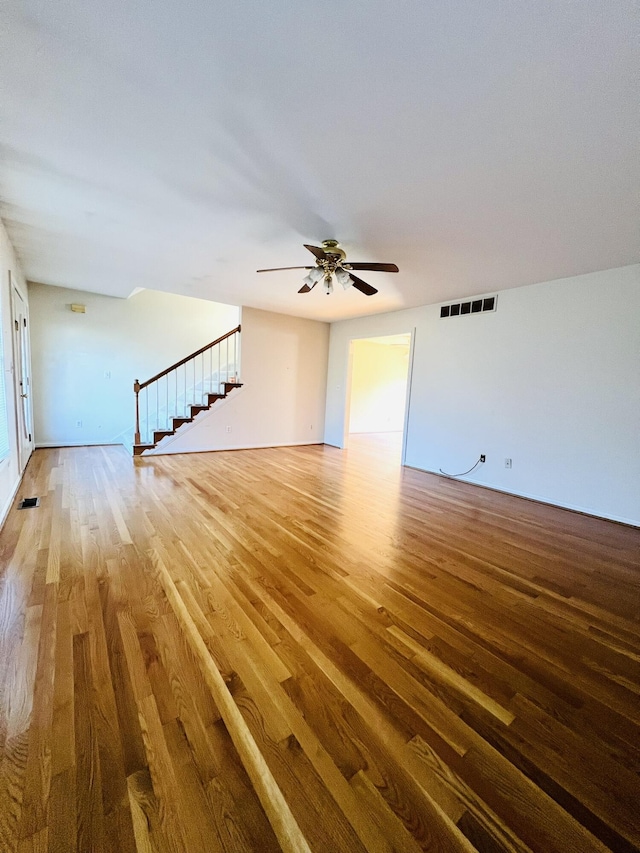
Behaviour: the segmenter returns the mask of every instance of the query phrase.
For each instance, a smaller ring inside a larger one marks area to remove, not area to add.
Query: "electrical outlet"
[[[81,428],[82,426],[82,420],[77,420],[76,422],[76,426],[77,428]]]
[[[510,458],[505,458],[505,468],[511,469],[512,467],[512,459]]]
[[[109,370],[105,370],[104,373],[104,378],[107,379],[111,379],[111,371]]]
[[[227,433],[231,433],[232,429],[231,425],[227,425],[226,427],[226,431]]]
[[[485,463],[486,461],[486,456],[485,454],[481,454],[480,457],[480,461],[481,463]]]

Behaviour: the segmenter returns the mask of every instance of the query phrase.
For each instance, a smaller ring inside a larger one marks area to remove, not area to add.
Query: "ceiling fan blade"
[[[311,291],[315,286],[315,282],[313,285],[309,286],[308,284],[304,284],[299,290],[298,293],[307,293]]]
[[[362,262],[364,263],[356,262],[348,262],[350,267],[355,270],[361,270],[380,271],[396,273],[400,271],[396,264],[386,263]]]
[[[350,272],[349,274],[351,278],[353,283],[353,287],[357,289],[364,294],[368,296],[378,293],[378,290],[373,287],[367,283],[357,277]]]
[[[324,249],[317,247],[305,244],[303,244],[305,248],[311,252],[318,260],[325,260],[326,256]]]
[[[285,270],[294,270],[303,269],[308,270],[313,269],[313,267],[307,266],[296,266],[292,267],[280,268],[262,269],[256,271],[259,273],[266,272],[271,272]]]

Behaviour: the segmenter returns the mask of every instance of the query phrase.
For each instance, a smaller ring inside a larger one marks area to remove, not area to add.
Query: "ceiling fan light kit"
[[[311,288],[320,281],[323,277],[323,271],[318,267],[313,267],[307,275],[303,280],[304,284],[307,284]]]
[[[352,286],[352,281],[351,277],[346,270],[342,268],[338,268],[335,272],[335,277],[339,284],[341,284],[345,290]]]
[[[339,245],[337,240],[323,240],[322,247],[303,244],[316,258],[316,264],[313,268],[309,266],[263,269],[256,272],[270,272],[293,269],[301,269],[310,270],[303,280],[303,286],[299,289],[298,293],[309,293],[321,279],[327,296],[333,292],[333,277],[346,290],[352,286],[366,295],[373,295],[379,291],[353,274],[352,270],[367,270],[372,271],[399,272],[397,265],[389,263],[359,262],[346,263],[346,253]]]

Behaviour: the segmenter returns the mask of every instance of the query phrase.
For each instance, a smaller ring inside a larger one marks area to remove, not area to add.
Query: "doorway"
[[[347,396],[345,442],[346,446],[370,447],[371,453],[383,453],[397,464],[404,462],[404,439],[408,409],[409,370],[411,351],[411,332],[393,335],[351,340],[350,344],[349,363],[349,379]]]
[[[13,342],[14,370],[17,441],[18,456],[20,471],[24,471],[33,448],[32,406],[31,395],[29,331],[28,306],[17,288],[12,283],[11,287],[14,335]]]

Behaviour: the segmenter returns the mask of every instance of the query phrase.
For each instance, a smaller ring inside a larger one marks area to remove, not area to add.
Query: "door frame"
[[[392,336],[396,334],[409,334],[409,354],[406,384],[405,407],[402,434],[401,467],[406,464],[407,443],[412,384],[413,365],[415,345],[416,327],[412,327],[408,331],[394,332],[384,332],[378,335],[364,335],[351,338],[348,343],[347,362],[344,401],[343,433],[342,448],[347,448],[350,424],[350,415],[352,384],[353,356],[353,345],[356,340],[366,340],[373,337],[381,337]]]
[[[14,398],[16,446],[19,471],[23,472],[33,450],[33,416],[30,349],[30,322],[28,302],[18,288],[9,270],[9,276],[12,328],[12,346],[13,362],[12,366]],[[20,299],[21,307],[17,305],[16,298]]]

